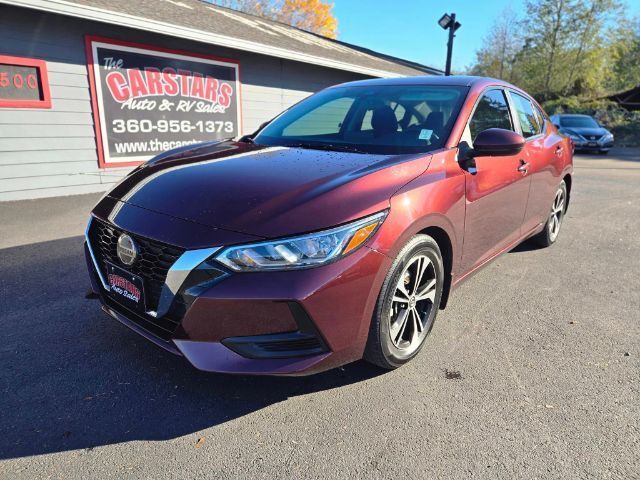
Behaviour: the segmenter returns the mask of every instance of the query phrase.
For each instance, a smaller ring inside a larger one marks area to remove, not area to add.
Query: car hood
[[[563,127],[562,131],[567,133],[581,135],[579,136],[587,137],[596,136],[598,139],[609,132],[605,129],[600,127],[579,127],[569,128]]]
[[[425,171],[430,161],[431,154],[409,155],[375,155],[283,147],[266,147],[248,143],[218,142],[178,149],[159,156],[134,170],[109,193],[109,197],[151,211],[208,226],[266,238],[271,238],[317,230],[346,222],[387,208],[391,196],[401,187]]]

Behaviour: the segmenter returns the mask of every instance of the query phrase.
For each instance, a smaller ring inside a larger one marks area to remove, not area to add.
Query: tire
[[[548,247],[555,243],[559,235],[567,205],[567,189],[566,184],[563,179],[560,184],[553,200],[549,216],[542,231],[533,237],[532,236],[532,241],[542,247]]]
[[[434,239],[426,235],[416,235],[404,246],[393,263],[383,283],[372,319],[367,343],[364,355],[365,360],[386,369],[395,369],[408,362],[419,353],[433,326],[443,292],[444,270],[441,252]],[[416,288],[417,273],[420,269],[423,273]],[[401,303],[398,299],[407,300]]]

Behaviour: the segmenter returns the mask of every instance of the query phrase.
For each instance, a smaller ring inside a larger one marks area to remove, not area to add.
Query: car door
[[[461,267],[463,272],[471,271],[514,242],[520,237],[521,227],[526,207],[529,188],[529,177],[522,171],[523,157],[519,154],[511,156],[489,157],[475,157],[477,173],[473,174],[465,171],[466,204],[464,241]],[[462,140],[473,146],[472,141],[480,132],[489,128],[500,128],[516,131],[515,124],[505,91],[500,88],[491,88],[481,95],[467,125]]]
[[[521,156],[527,165],[527,174],[530,179],[530,189],[521,232],[525,234],[534,230],[547,219],[552,198],[555,193],[558,183],[556,170],[553,165],[564,153],[564,146],[561,136],[548,126],[549,122],[531,99],[517,92],[510,90],[508,94],[512,102],[513,113],[517,120],[520,132],[526,140]]]

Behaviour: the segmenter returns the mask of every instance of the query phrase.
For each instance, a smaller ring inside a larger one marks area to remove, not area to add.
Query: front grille
[[[122,305],[113,299],[108,295],[104,295],[104,303],[110,308],[164,341],[170,341],[173,335],[182,318],[170,312],[162,318],[156,318],[136,312]]]
[[[101,272],[106,279],[106,270],[105,261],[118,265],[143,279],[144,283],[147,310],[157,310],[162,289],[169,269],[182,254],[184,249],[158,242],[126,232],[134,239],[138,247],[138,257],[132,266],[123,266],[117,255],[117,240],[124,231],[94,218],[89,231],[89,239]]]

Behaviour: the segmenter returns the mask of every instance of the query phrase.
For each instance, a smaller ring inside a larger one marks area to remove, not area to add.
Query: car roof
[[[566,118],[572,117],[570,118],[579,117],[594,118],[589,115],[583,114],[556,114],[555,116]]]
[[[479,85],[496,85],[514,88],[514,86],[505,81],[487,77],[471,76],[460,76],[456,75],[448,76],[435,76],[417,76],[390,78],[369,79],[344,83],[335,86],[343,87],[346,86],[358,86],[381,85],[390,86],[399,85],[430,85],[453,86],[464,86],[469,87]]]

